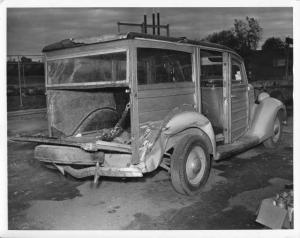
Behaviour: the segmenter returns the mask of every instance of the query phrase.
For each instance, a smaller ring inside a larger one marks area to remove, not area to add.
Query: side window
[[[138,48],[137,51],[138,67],[137,72],[138,84],[141,85],[149,84],[183,82],[192,82],[192,57],[191,53],[189,53],[178,51],[161,49],[149,48]]]
[[[203,50],[201,49],[200,53],[200,57],[201,77],[200,75],[201,81],[201,85],[204,86],[217,85],[222,86],[223,82],[223,57],[221,52],[212,51],[208,50]]]
[[[232,84],[239,84],[244,83],[245,80],[243,76],[242,70],[242,66],[241,62],[240,62],[237,60],[233,58],[231,62],[231,80]]]

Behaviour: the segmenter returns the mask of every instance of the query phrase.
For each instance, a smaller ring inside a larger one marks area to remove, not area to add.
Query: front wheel
[[[208,153],[208,149],[202,138],[198,136],[194,135],[187,135],[180,140],[176,146],[172,155],[171,160],[171,178],[172,184],[176,191],[183,194],[191,195],[201,188],[206,182],[210,173],[211,163],[210,157]]]
[[[266,148],[275,148],[276,146],[279,142],[281,138],[282,132],[282,121],[278,113],[274,121],[273,126],[273,135],[265,141],[263,143]]]

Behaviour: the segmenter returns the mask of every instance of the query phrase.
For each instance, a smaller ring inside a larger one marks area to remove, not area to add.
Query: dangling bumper
[[[130,145],[102,141],[90,142],[82,142],[43,137],[42,138],[36,137],[16,137],[9,140],[16,141],[46,143],[41,145],[36,146],[34,152],[34,157],[38,160],[58,169],[63,174],[67,173],[77,178],[81,178],[91,176],[131,177],[143,177],[142,169],[137,166],[131,164],[132,157]]]
[[[92,176],[98,176],[119,177],[143,177],[143,175],[140,169],[132,167],[130,168],[126,168],[106,167],[99,167],[95,166],[79,169],[72,168],[71,166],[65,165],[59,165],[55,164],[55,167],[63,174],[67,173],[77,178],[82,178]]]
[[[99,176],[122,177],[142,177],[143,175],[140,169],[131,165],[131,154],[115,153],[111,153],[100,151],[92,152],[88,152],[76,147],[61,146],[45,145],[40,145],[35,148],[34,154],[35,158],[42,162],[53,165],[63,174],[67,173],[77,178],[81,178],[91,176]]]

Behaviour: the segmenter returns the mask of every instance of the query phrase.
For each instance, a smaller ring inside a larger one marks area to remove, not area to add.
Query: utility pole
[[[161,13],[157,12],[157,34],[160,35],[160,14]]]
[[[289,72],[289,57],[290,45],[293,44],[293,39],[289,37],[286,37],[285,41],[286,45],[285,43],[286,59],[285,75],[286,80],[288,80]]]
[[[153,31],[153,35],[155,35],[155,26],[156,28],[155,23],[155,14],[153,10],[152,17],[152,24],[153,22],[152,27]]]
[[[144,14],[144,20],[143,25],[144,23],[144,29],[143,33],[147,34],[147,16],[148,15]]]
[[[24,89],[26,89],[26,85],[25,72],[25,64],[23,61],[22,66],[22,75],[23,81]]]
[[[20,106],[23,107],[22,95],[22,91],[21,78],[21,71],[20,60],[20,56],[17,57],[18,61],[18,73],[19,89],[19,94],[20,102]]]
[[[121,22],[117,22],[117,25],[118,33],[121,33],[121,26],[139,27],[141,29],[141,33],[148,34],[148,28],[152,28],[152,34],[154,35],[161,35],[161,29],[164,29],[166,33],[166,36],[170,37],[170,33],[169,24],[163,25],[160,24],[160,14],[161,13],[157,12],[155,17],[155,12],[154,11],[152,14],[152,24],[148,24],[147,21],[147,16],[145,13],[143,17],[144,18],[142,23],[133,23]]]

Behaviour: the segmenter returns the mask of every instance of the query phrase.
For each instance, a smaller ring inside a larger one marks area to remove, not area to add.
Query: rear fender
[[[204,143],[205,143],[209,151],[208,150],[209,154],[210,154],[214,156],[215,154],[213,143],[207,133],[206,133],[201,129],[197,127],[193,127],[184,130],[168,138],[168,139],[165,150],[168,151],[172,148],[174,148],[177,144],[184,136],[189,135],[196,135],[202,138]]]
[[[211,124],[209,120],[203,115],[196,112],[183,112],[176,115],[167,123],[163,129],[163,133],[168,137],[167,150],[171,148],[171,147],[175,145],[173,142],[177,141],[187,134],[189,133],[196,134],[204,138],[207,143],[209,149],[210,149],[209,153],[210,153],[214,156],[216,152],[216,145],[214,132]]]
[[[280,101],[274,98],[268,96],[259,102],[259,104],[254,104],[253,114],[253,118],[251,126],[248,133],[249,135],[258,137],[260,141],[261,142],[267,139],[273,135],[273,123],[278,113],[284,123],[285,122],[286,122],[287,115],[286,114],[286,109],[283,103]]]
[[[216,155],[216,146],[215,137],[212,126],[208,119],[204,116],[196,112],[192,111],[184,111],[178,113],[164,122],[161,129],[156,141],[152,145],[151,143],[151,148],[148,148],[148,151],[144,148],[141,149],[145,152],[141,154],[141,160],[144,164],[145,172],[150,172],[157,168],[161,162],[164,154],[173,147],[174,147],[179,140],[184,136],[188,134],[193,134],[201,136],[206,144],[210,154],[214,156]]]

